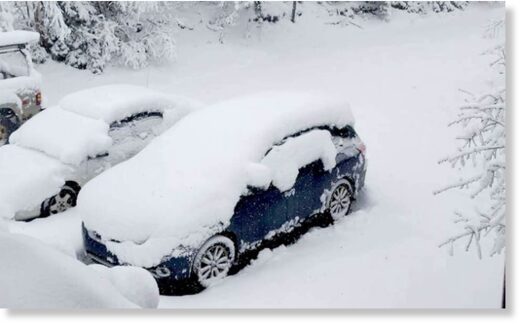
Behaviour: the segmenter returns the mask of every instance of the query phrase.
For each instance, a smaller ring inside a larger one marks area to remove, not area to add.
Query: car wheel
[[[352,187],[348,181],[343,181],[337,184],[336,184],[331,193],[328,203],[328,209],[331,216],[333,220],[337,220],[342,218],[347,215],[350,211],[351,206],[352,202],[352,198],[353,192]]]
[[[4,125],[3,124],[1,120],[0,121],[0,145],[4,145],[7,141],[8,137],[8,131],[6,126]]]
[[[13,113],[11,117],[11,115],[7,116],[0,114],[0,145],[3,145],[8,143],[8,141],[10,134],[14,132],[17,128],[19,125],[18,119]]]
[[[67,189],[63,189],[56,195],[50,198],[48,205],[48,212],[50,216],[56,214],[61,213],[76,205],[77,195],[74,191]]]
[[[194,260],[193,267],[193,273],[199,284],[206,288],[210,286],[222,278],[226,277],[235,259],[235,246],[232,240],[222,235],[218,235],[209,239],[199,250]]]

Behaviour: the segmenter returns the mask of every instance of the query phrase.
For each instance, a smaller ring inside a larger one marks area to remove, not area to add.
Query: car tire
[[[76,205],[77,197],[77,193],[69,188],[64,188],[57,194],[49,199],[47,205],[47,215],[52,215],[56,214],[61,213]]]
[[[20,126],[19,120],[17,116],[11,111],[6,111],[4,108],[0,113],[0,146],[8,143],[9,136]]]
[[[235,261],[236,255],[236,250],[234,242],[228,237],[221,235],[216,235],[203,244],[195,257],[192,268],[192,273],[197,282],[204,288],[207,288],[227,276]]]
[[[336,221],[344,217],[349,214],[351,207],[353,199],[353,188],[348,180],[342,180],[334,185],[330,193],[327,205],[327,209],[332,219]]]

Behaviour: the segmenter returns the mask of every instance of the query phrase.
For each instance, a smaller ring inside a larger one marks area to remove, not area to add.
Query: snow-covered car
[[[82,186],[91,179],[105,170],[131,157],[141,150],[147,143],[194,109],[200,106],[197,102],[185,98],[168,95],[143,87],[128,85],[108,85],[84,90],[65,96],[57,106],[51,107],[43,111],[24,124],[10,136],[10,144],[0,147],[0,218],[27,220],[61,212],[76,204],[76,198]]]
[[[41,79],[40,75],[33,67],[30,55],[26,48],[27,44],[39,41],[39,34],[34,32],[24,31],[0,32],[0,146],[6,143],[9,136],[14,131],[24,122],[42,110],[42,97],[40,89]]]
[[[353,120],[348,104],[341,101],[304,94],[276,94],[268,93],[220,103],[191,114],[155,140],[138,155],[106,172],[87,184],[79,198],[78,209],[83,221],[83,237],[86,253],[95,262],[110,265],[126,264],[143,267],[153,273],[163,294],[175,294],[186,289],[201,289],[226,276],[231,268],[246,254],[262,247],[266,243],[302,230],[315,220],[324,218],[330,222],[347,214],[354,199],[363,186],[366,169],[363,143],[354,131]]]

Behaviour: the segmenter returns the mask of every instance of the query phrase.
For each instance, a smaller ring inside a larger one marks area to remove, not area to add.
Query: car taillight
[[[42,101],[42,97],[41,92],[37,92],[35,96],[35,99],[36,105],[40,106]]]
[[[366,152],[366,147],[364,143],[360,141],[360,142],[357,146],[357,148],[364,156]]]

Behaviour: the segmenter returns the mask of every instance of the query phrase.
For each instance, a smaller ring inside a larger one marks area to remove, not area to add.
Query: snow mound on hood
[[[4,262],[0,264],[0,308],[57,308],[61,309],[74,308],[134,308],[139,307],[130,301],[107,276],[58,251],[51,248],[39,241],[26,236],[0,232],[0,255]],[[127,277],[116,281],[125,281],[127,286],[143,281],[150,282],[151,274],[131,272],[124,277]],[[155,296],[151,297],[151,301],[142,304],[151,306],[155,305],[158,298],[158,291]],[[150,293],[143,292],[145,296]]]
[[[287,136],[308,128],[327,125],[341,127],[354,122],[348,104],[341,100],[305,94],[286,94],[266,93],[220,103],[192,113],[155,140],[138,155],[89,182],[80,193],[78,208],[87,228],[93,229],[104,238],[122,240],[121,244],[110,242],[109,248],[125,262],[142,266],[152,266],[179,244],[197,247],[215,231],[214,226],[219,224],[223,227],[227,225],[237,203],[251,179],[252,164],[260,163],[267,150]]]
[[[109,126],[102,121],[86,118],[80,115],[69,112],[57,107],[52,107],[38,114],[29,120],[21,127],[11,135],[9,143],[43,152],[52,157],[56,158],[65,163],[74,165],[78,165],[88,157],[93,157],[108,150],[112,144],[112,140],[108,135]]]
[[[12,219],[17,211],[29,210],[40,205],[42,197],[46,197],[50,193],[56,193],[65,181],[65,175],[72,172],[71,168],[64,165],[60,162],[42,153],[12,145],[5,145],[0,148],[0,219]]]
[[[35,32],[16,30],[18,31],[0,32],[0,46],[16,45],[23,44],[34,43],[39,41],[39,34]]]
[[[86,89],[66,96],[60,101],[59,106],[65,110],[88,117],[95,119],[102,120],[109,124],[115,121],[121,120],[134,114],[153,111],[160,112],[181,106],[177,102],[175,97],[169,96],[151,89],[132,85],[118,84],[114,84]]]

